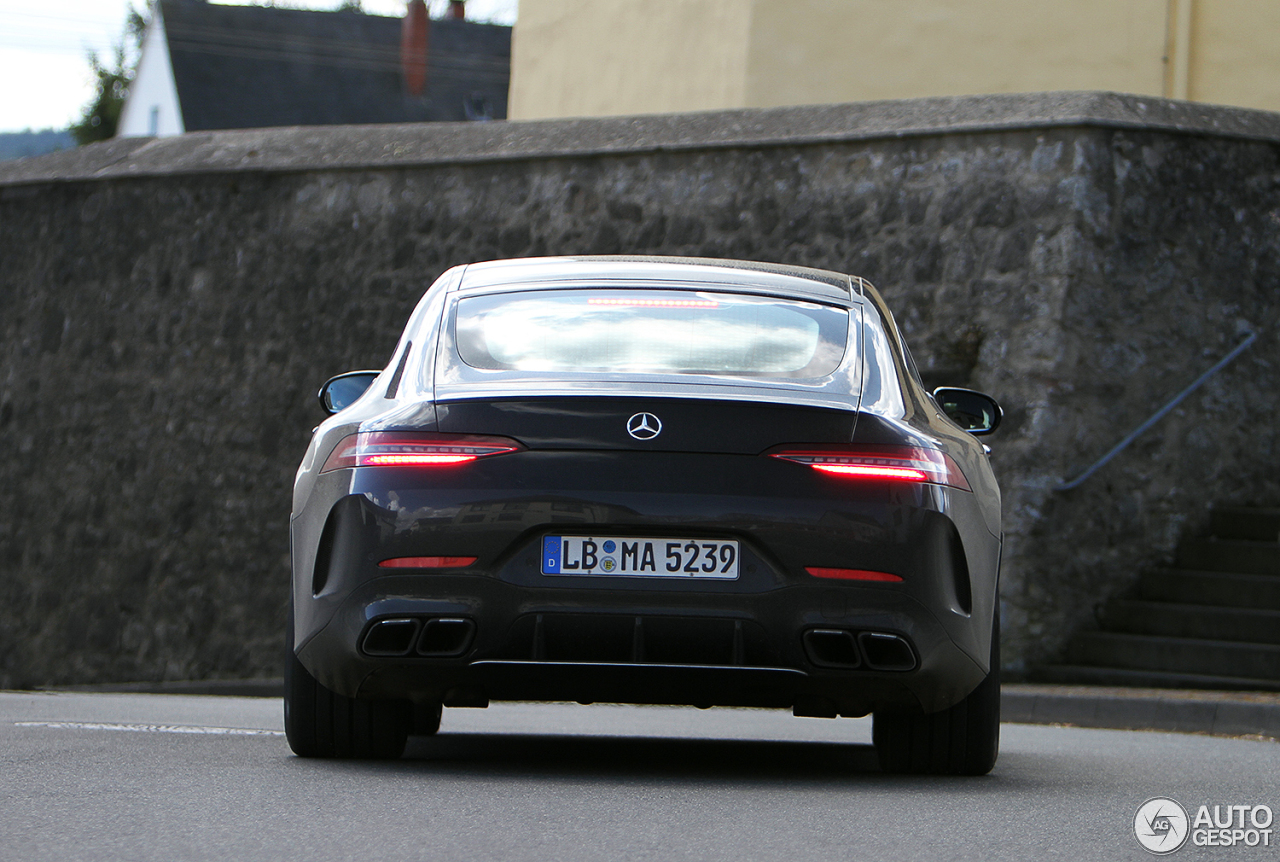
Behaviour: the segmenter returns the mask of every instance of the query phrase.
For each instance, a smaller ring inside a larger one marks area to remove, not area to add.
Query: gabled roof
[[[512,28],[450,19],[430,22],[427,86],[423,96],[411,96],[404,86],[400,54],[402,19],[351,12],[323,12],[252,6],[222,6],[199,0],[161,0],[160,5],[185,131],[279,126],[452,121],[476,118],[478,105],[486,105],[488,116],[498,120],[506,117]]]

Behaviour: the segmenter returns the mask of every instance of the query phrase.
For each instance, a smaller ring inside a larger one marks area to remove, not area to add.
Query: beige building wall
[[[1280,1],[1271,0],[1180,0],[1190,7],[1191,26],[1188,65],[1188,92],[1182,97],[1198,101],[1280,111]]]
[[[521,0],[513,40],[509,117],[513,119],[637,114],[709,110],[745,104],[751,0]]]
[[[753,9],[745,107],[1048,90],[1097,89],[1161,95],[1164,84],[1167,0],[886,0],[756,0]]]
[[[1106,90],[1280,110],[1280,0],[792,0],[521,0],[512,49],[511,119],[614,115],[843,102],[930,96],[1087,89]]]

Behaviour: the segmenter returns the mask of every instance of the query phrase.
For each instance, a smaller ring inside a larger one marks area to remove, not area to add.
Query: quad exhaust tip
[[[804,633],[803,637],[805,649],[813,663],[820,666],[850,668],[856,668],[862,664],[855,636],[852,632],[836,629],[812,629]]]
[[[918,664],[914,651],[906,639],[896,634],[877,632],[863,632],[858,635],[858,640],[866,665],[872,669],[884,671],[907,671],[914,670]]]
[[[475,633],[475,624],[472,620],[464,618],[433,618],[425,621],[417,649],[418,655],[439,657],[463,654],[470,645]]]
[[[406,655],[412,650],[421,627],[421,621],[411,618],[399,618],[378,621],[371,626],[363,641],[362,650],[366,655],[382,657]]]
[[[464,654],[473,642],[476,629],[474,621],[466,618],[447,618],[439,617],[422,619],[411,617],[378,620],[371,625],[361,643],[361,650],[367,655],[375,657],[403,657],[412,654],[429,657],[448,657]]]
[[[863,668],[878,671],[904,672],[914,670],[918,665],[916,654],[907,639],[897,634],[871,631],[855,632],[842,629],[823,629],[806,630],[802,637],[805,650],[810,660],[817,666],[847,669]]]

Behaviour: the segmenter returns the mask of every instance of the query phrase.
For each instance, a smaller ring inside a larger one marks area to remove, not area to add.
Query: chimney
[[[448,17],[457,20],[465,20],[465,0],[450,0],[448,13]]]
[[[427,11],[424,0],[409,0],[402,26],[401,57],[402,71],[407,91],[414,96],[420,96],[425,92],[429,27]]]

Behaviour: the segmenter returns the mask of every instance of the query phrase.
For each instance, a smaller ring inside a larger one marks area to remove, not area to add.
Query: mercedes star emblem
[[[634,438],[640,440],[650,440],[658,436],[662,429],[662,423],[653,413],[641,412],[630,417],[627,423],[627,432]]]

